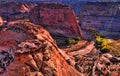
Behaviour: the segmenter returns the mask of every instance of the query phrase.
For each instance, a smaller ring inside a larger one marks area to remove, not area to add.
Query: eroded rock
[[[12,23],[5,27],[2,27],[0,31],[0,39],[1,43],[0,44],[0,51],[2,52],[0,54],[1,61],[2,59],[3,61],[6,57],[6,55],[2,54],[3,53],[1,49],[2,49],[2,47],[9,47],[13,49],[11,53],[10,50],[8,50],[6,51],[5,54],[7,54],[9,58],[4,64],[6,64],[8,65],[4,67],[2,64],[3,62],[4,61],[0,62],[2,70],[3,69],[4,69],[0,74],[0,76],[73,76],[71,75],[77,76],[81,76],[81,74],[71,66],[67,63],[65,58],[66,57],[68,58],[66,59],[70,59],[67,55],[68,54],[62,54],[61,55],[62,51],[59,52],[60,49],[57,46],[55,42],[51,37],[48,32],[41,27],[40,27],[28,22],[24,22],[18,21],[13,23]],[[14,30],[20,29],[22,30],[19,33]],[[10,31],[11,35],[7,35],[5,34],[9,34]],[[15,27],[11,29],[8,29],[12,27]],[[67,56],[64,57],[62,56],[65,55]],[[14,35],[16,34],[16,38]],[[17,38],[17,36],[18,36],[20,37]],[[25,34],[27,35],[22,35]],[[9,65],[8,63],[9,61]]]

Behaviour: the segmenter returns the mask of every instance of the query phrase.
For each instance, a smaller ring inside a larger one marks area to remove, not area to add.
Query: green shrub
[[[66,42],[66,44],[71,45],[76,43],[77,42],[73,39],[67,39]]]
[[[82,38],[79,37],[77,37],[73,39],[69,39],[65,40],[66,44],[69,45],[77,44],[80,40]]]
[[[108,40],[104,38],[99,37],[101,36],[96,36],[95,45],[98,50],[99,48],[102,53],[110,52],[110,48]]]
[[[103,35],[97,31],[96,30],[96,29],[90,27],[85,30],[89,31],[92,32],[92,33],[95,38],[95,47],[101,51],[103,53],[110,52],[110,48],[108,40],[104,38],[103,37],[102,39]]]

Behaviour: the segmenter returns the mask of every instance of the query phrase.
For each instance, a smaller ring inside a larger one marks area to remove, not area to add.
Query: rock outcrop
[[[1,16],[0,17],[0,26],[4,25],[3,24],[3,20]]]
[[[50,32],[50,34],[54,37],[57,42],[59,42],[59,40],[65,40],[67,38],[74,38],[79,36],[80,38],[81,36],[81,32],[80,28],[77,23],[77,21],[75,15],[73,11],[69,6],[60,4],[52,3],[40,3],[38,6],[30,10],[30,19],[33,23],[41,25]]]
[[[72,75],[76,76],[80,76],[82,75],[73,68],[73,67],[68,64],[64,58],[63,54],[57,46],[55,42],[51,37],[50,35],[46,30],[39,26],[37,26],[31,23],[22,21],[16,21],[18,22],[14,22],[8,23],[10,24],[6,26],[2,26],[0,29],[0,76],[72,76]],[[69,57],[66,59],[70,60]],[[64,54],[65,56],[65,53]]]
[[[0,4],[0,14],[4,20],[8,21],[12,21],[22,19],[28,19],[28,15],[27,12],[29,12],[29,8],[30,9],[28,5],[24,3],[11,2],[8,2]]]
[[[94,28],[105,36],[105,37],[110,38],[116,39],[120,39],[120,21],[119,23],[120,15],[120,3],[116,3],[104,2],[99,3],[101,2],[88,2],[83,8],[80,13],[80,16],[81,28],[83,31],[83,38],[89,39],[93,39],[90,33],[90,32],[84,30],[84,29],[89,28]]]

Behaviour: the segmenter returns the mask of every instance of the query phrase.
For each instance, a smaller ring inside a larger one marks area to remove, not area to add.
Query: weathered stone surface
[[[7,26],[6,27],[2,27],[0,31],[0,56],[1,60],[5,59],[6,58],[6,60],[5,60],[7,65],[2,65],[3,61],[0,62],[0,76],[73,76],[71,75],[77,76],[81,76],[81,74],[66,62],[66,59],[70,59],[64,52],[65,57],[63,56],[62,52],[57,46],[55,42],[51,37],[48,32],[41,27],[40,27],[28,22],[24,22],[18,21],[17,22],[11,23]],[[6,55],[2,54],[2,51],[5,52]],[[9,57],[13,57],[11,58],[5,57],[7,56],[7,53]],[[7,47],[11,48],[7,50]],[[20,29],[19,31],[18,33],[18,29]],[[11,33],[9,36],[9,32]],[[14,35],[17,34],[16,37]],[[17,38],[17,36],[18,36],[20,37]],[[67,58],[65,59],[66,56]],[[11,28],[12,26],[12,30]]]
[[[119,68],[120,70],[119,64],[120,66],[119,62],[117,63],[111,62],[110,59],[115,58],[110,54],[104,54],[100,56],[91,55],[93,56],[89,55],[80,55],[79,54],[78,59],[75,66],[78,71],[85,75],[86,75],[90,76],[88,75],[96,76],[108,76],[106,75],[111,76],[115,76],[113,75],[118,76],[120,75],[120,73]]]
[[[78,27],[77,21],[75,15],[73,11],[69,6],[60,4],[50,3],[40,3],[38,6],[30,10],[30,19],[33,23],[38,24],[39,24],[49,31],[51,35],[55,38],[55,41],[56,39],[58,43],[59,41],[60,40],[65,40],[65,38],[73,38],[78,36],[81,37],[81,31],[79,25]]]

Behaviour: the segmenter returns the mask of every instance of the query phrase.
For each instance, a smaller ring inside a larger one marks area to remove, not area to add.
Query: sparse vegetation
[[[95,47],[101,51],[103,53],[110,52],[110,48],[108,40],[105,38],[102,37],[104,36],[93,28],[90,27],[85,30],[87,30],[91,32],[92,32],[92,33],[95,38]]]
[[[95,30],[97,29],[90,27],[89,27],[84,30],[92,32],[92,34],[94,37],[99,36],[104,36],[102,34]]]
[[[78,43],[80,41],[80,37],[77,37],[73,39],[68,39],[64,42],[66,42],[66,44],[71,45]]]
[[[95,46],[98,50],[99,48],[102,53],[110,52],[110,48],[108,40],[104,38],[99,37],[101,36],[97,36],[96,35]]]
[[[66,44],[71,45],[76,43],[77,42],[73,39],[68,39],[64,42],[66,42]]]
[[[78,43],[81,39],[80,37],[76,37],[76,38],[71,39],[73,38],[69,38],[62,42],[60,42],[60,45],[64,46],[65,45],[73,45]]]

